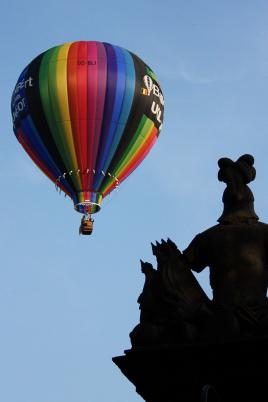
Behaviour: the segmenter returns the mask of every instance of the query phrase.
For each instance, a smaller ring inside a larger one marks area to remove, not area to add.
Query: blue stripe
[[[49,154],[41,139],[40,138],[35,126],[30,115],[21,122],[21,127],[25,136],[31,147],[31,148],[38,157],[38,158],[51,173],[54,176],[55,180],[62,174]],[[74,191],[66,180],[62,179],[61,182],[67,191],[73,195]]]
[[[122,106],[123,98],[125,90],[126,73],[126,69],[124,56],[121,49],[117,46],[113,46],[115,60],[115,64],[110,65],[115,68],[114,74],[110,74],[109,67],[109,57],[108,60],[108,77],[114,80],[115,86],[114,90],[115,92],[112,106],[111,113],[108,130],[103,145],[99,154],[98,162],[97,167],[97,173],[102,171],[112,143],[116,130]],[[98,188],[99,184],[99,180],[96,180],[93,185],[94,189]],[[111,84],[108,78],[107,84],[108,88]],[[110,73],[113,73],[112,69]],[[109,56],[109,53],[106,54]]]
[[[27,141],[30,147],[37,156],[40,161],[50,172],[54,176],[55,180],[61,175],[60,171],[53,160],[49,154],[40,137],[32,119],[29,113],[28,104],[25,86],[24,86],[15,94],[13,94],[12,101],[12,106],[13,112],[15,106],[14,99],[20,94],[20,99],[24,99],[25,103],[25,110],[18,115],[17,121],[18,127],[21,127],[23,134]],[[29,79],[28,74],[29,65],[23,71],[20,76],[17,83],[21,82],[23,79],[25,80]],[[61,182],[64,187],[66,191],[73,195],[74,193],[72,188],[66,180],[62,179]],[[14,131],[17,137],[18,129],[14,127]],[[37,85],[37,82],[32,84]]]
[[[115,102],[115,106],[111,128],[111,135],[106,144],[105,152],[102,156],[102,162],[101,169],[97,171],[104,170],[105,174],[113,157],[124,132],[131,108],[133,100],[135,88],[135,70],[132,57],[129,52],[124,49],[115,47],[117,51],[118,61],[118,78],[120,78],[120,82],[117,86],[117,94]],[[104,176],[100,174],[95,175],[94,188],[96,192],[101,186]]]
[[[95,170],[100,173],[103,163],[103,155],[105,151],[106,144],[110,129],[114,106],[116,92],[117,76],[117,67],[116,56],[115,51],[112,45],[104,43],[106,53],[107,57],[107,76],[106,89],[104,110],[102,124],[101,137],[98,151],[98,155]]]
[[[135,82],[136,80],[134,63],[132,57],[127,50],[123,50],[125,59],[126,67],[126,80],[124,97],[121,112],[118,123],[116,132],[108,155],[105,162],[103,169],[105,171],[107,170],[114,155],[121,139],[129,116],[132,105],[135,89]]]

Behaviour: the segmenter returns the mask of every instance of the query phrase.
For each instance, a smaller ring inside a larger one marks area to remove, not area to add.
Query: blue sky
[[[150,241],[169,237],[175,241],[180,249],[184,249],[196,234],[215,224],[222,211],[221,197],[224,186],[217,181],[217,161],[222,155],[235,159],[244,153],[253,153],[258,176],[252,186],[256,200],[256,211],[264,222],[268,220],[267,159],[268,107],[268,3],[264,0],[205,0],[89,1],[2,1],[0,11],[1,65],[0,85],[1,147],[1,224],[0,241],[1,255],[0,278],[0,400],[6,402],[141,402],[134,388],[121,374],[110,359],[130,347],[128,334],[138,322],[139,312],[136,300],[143,286],[143,276],[140,272],[139,258],[154,262],[150,247]],[[125,47],[140,56],[158,75],[165,97],[165,120],[159,140],[145,161],[103,205],[102,211],[95,217],[95,234],[90,238],[77,236],[80,217],[73,209],[72,202],[55,192],[55,188],[33,164],[17,142],[12,131],[10,104],[11,93],[21,71],[35,56],[52,46],[74,40],[99,40]],[[206,271],[198,276],[209,294],[208,275]]]

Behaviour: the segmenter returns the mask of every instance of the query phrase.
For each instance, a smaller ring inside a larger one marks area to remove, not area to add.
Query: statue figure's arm
[[[183,251],[183,255],[186,260],[188,265],[192,270],[196,272],[200,272],[206,267],[209,265],[208,262],[207,252],[206,241],[203,234],[198,234],[192,241],[187,248]]]

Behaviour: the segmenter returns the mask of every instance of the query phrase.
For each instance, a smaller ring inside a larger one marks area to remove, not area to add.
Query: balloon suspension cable
[[[67,175],[68,176],[70,177],[74,174],[79,175],[94,175],[96,174],[96,170],[94,169],[91,170],[87,168],[88,169],[86,169],[82,171],[80,169],[72,170],[68,171],[70,172],[64,172],[62,175],[58,176],[55,182],[55,187],[57,192],[61,193],[62,190],[61,189],[59,185],[62,181],[62,179],[65,180]],[[107,176],[114,179],[115,181],[115,189],[118,189],[120,182],[119,184],[119,179],[114,175],[109,172],[107,172],[101,171],[101,174],[105,177]]]
[[[83,216],[82,219],[83,221],[88,220],[92,221],[93,222],[94,222],[93,218],[92,218],[90,213],[86,212]]]
[[[59,176],[58,177],[56,180],[56,184],[58,182],[61,182],[62,179],[66,179],[66,175],[71,176],[74,174],[79,175],[96,175],[96,170],[94,169],[91,170],[87,168],[82,171],[80,169],[72,170],[68,171],[70,172],[65,172]],[[119,181],[117,177],[109,172],[100,171],[100,175],[101,173],[104,177],[107,176],[114,178],[117,183],[119,183]]]

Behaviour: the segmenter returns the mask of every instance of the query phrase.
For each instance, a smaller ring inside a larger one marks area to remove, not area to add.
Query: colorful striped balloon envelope
[[[135,170],[148,153],[156,141],[162,126],[164,109],[164,98],[158,81],[154,73],[142,60],[132,53],[120,47],[105,43],[93,41],[77,41],[54,47],[39,55],[23,70],[14,89],[11,103],[14,131],[19,142],[38,167],[63,191],[72,198],[76,210],[84,214],[92,214],[98,211],[104,198]]]

